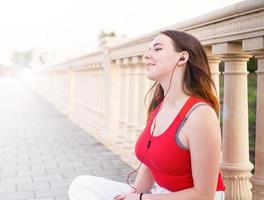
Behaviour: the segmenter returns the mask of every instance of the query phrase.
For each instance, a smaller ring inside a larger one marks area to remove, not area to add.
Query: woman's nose
[[[151,57],[150,53],[148,52],[143,55],[144,60],[149,60]]]

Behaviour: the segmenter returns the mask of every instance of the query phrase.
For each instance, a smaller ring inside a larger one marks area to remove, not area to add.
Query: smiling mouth
[[[155,65],[156,64],[150,63],[149,63],[145,65],[147,66],[145,67],[151,67]]]
[[[148,71],[156,65],[152,63],[149,63],[145,65],[147,71]]]

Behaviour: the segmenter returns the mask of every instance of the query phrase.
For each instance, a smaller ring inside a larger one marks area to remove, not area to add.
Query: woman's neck
[[[169,106],[174,106],[179,104],[179,102],[184,101],[189,97],[183,90],[182,87],[182,74],[180,73],[175,73],[174,76],[171,81],[171,83],[170,85],[170,80],[167,79],[163,81],[160,81],[161,86],[163,89],[165,97],[163,103],[168,105]]]

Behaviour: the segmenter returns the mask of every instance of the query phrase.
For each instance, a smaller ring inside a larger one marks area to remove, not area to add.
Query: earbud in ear
[[[184,56],[180,57],[180,60],[184,61],[186,59],[183,57]]]

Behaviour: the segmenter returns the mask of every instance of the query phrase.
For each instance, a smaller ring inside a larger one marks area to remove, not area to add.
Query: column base
[[[264,200],[264,179],[259,178],[254,175],[250,178],[250,182],[251,182],[253,186],[251,190],[252,192],[252,200]]]
[[[250,163],[243,165],[226,164],[222,164],[221,168],[222,174],[222,175],[226,189],[225,194],[225,200],[250,200],[252,199],[252,195],[251,190],[252,186],[250,182],[249,183],[249,178],[253,175],[249,172],[253,169],[253,165]]]

